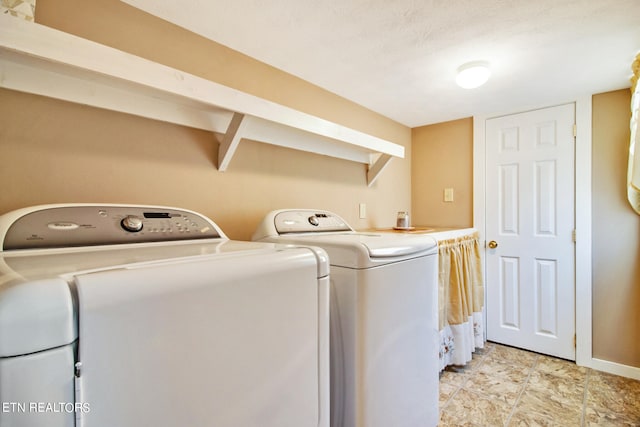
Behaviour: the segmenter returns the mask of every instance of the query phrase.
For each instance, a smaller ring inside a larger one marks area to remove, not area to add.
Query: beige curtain
[[[0,0],[0,14],[8,14],[12,16],[32,22],[34,21],[36,2],[36,0]]]
[[[640,77],[640,54],[638,54],[633,62],[632,67],[633,75],[631,79],[632,84],[631,89],[632,94],[631,101],[630,138],[628,169],[627,178],[627,196],[629,202],[636,213],[640,214],[640,84],[638,84]]]
[[[440,348],[440,369],[452,364],[461,366],[471,360],[473,351],[477,348],[482,348],[484,344],[483,310],[484,298],[484,288],[482,276],[479,237],[477,231],[468,235],[439,241],[439,312]]]

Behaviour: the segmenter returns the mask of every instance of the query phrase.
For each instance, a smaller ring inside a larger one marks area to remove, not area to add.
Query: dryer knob
[[[308,219],[309,223],[314,226],[318,226],[319,225],[319,221],[317,217],[314,215],[315,216],[310,216]]]
[[[136,232],[141,231],[143,227],[143,223],[141,218],[133,215],[128,215],[130,216],[125,217],[121,222],[122,227],[127,231],[132,232]]]

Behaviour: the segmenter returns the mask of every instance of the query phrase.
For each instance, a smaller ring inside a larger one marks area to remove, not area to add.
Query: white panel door
[[[573,236],[574,222],[574,142],[575,104],[555,107],[486,120],[486,164],[487,314],[487,336],[489,340],[575,361],[575,258]]]

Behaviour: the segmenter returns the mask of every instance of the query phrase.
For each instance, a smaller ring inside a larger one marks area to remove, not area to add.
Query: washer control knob
[[[314,226],[318,226],[319,225],[319,221],[317,217],[314,215],[308,218],[309,223]]]
[[[121,221],[121,225],[126,231],[133,232],[137,232],[141,231],[143,227],[143,223],[141,218],[133,215],[128,215]]]

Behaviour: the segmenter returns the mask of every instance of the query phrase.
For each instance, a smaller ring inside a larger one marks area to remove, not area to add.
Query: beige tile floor
[[[578,366],[571,362],[492,343],[486,343],[485,348],[477,351],[470,363],[463,367],[449,367],[440,374],[440,426],[559,426],[563,427],[582,426],[640,426],[640,381],[621,377]]]

